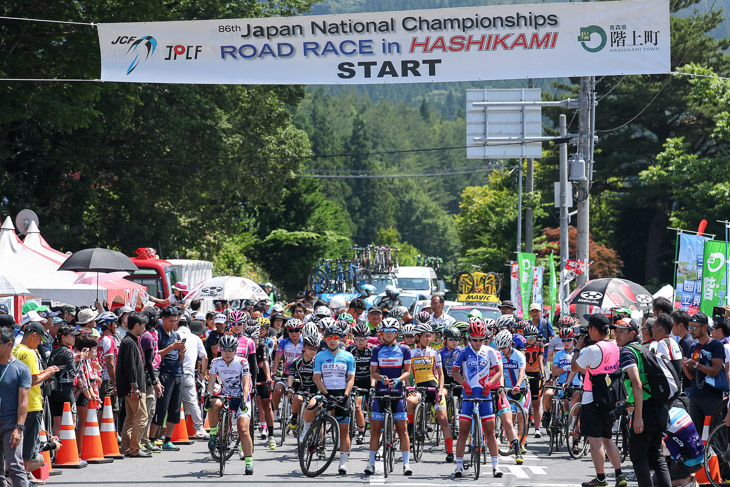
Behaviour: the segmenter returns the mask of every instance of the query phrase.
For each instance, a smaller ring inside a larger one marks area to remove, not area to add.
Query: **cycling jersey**
[[[532,346],[528,344],[526,348],[524,353],[526,362],[526,367],[525,369],[527,373],[540,373],[540,363],[543,359],[544,347],[540,343],[536,341]]]
[[[412,373],[416,384],[419,385],[428,382],[437,382],[436,370],[442,368],[441,358],[440,354],[430,346],[424,349],[417,348],[411,351],[411,361]]]
[[[361,349],[354,345],[347,348],[347,351],[352,354],[355,360],[355,385],[358,387],[368,389],[370,386],[370,365],[372,354],[372,349],[368,347]]]
[[[571,367],[573,355],[576,350],[572,348],[570,352],[564,349],[557,351],[554,357],[552,366],[560,368],[563,371],[557,379],[557,384],[561,385],[565,383],[571,370]],[[581,374],[576,374],[571,383],[572,386],[580,387],[582,385]]]
[[[500,366],[499,358],[495,350],[483,344],[479,351],[475,351],[472,346],[465,347],[453,364],[453,369],[459,370],[465,382],[473,389],[481,389],[487,386],[490,375],[490,369]]]
[[[385,377],[392,379],[399,378],[403,372],[404,365],[411,363],[411,350],[405,345],[395,343],[390,346],[383,344],[374,347],[371,358],[371,366],[378,366],[378,372]],[[382,383],[382,381],[377,381],[376,386],[376,392],[402,393],[403,389],[402,381],[396,388],[392,389]]]
[[[518,384],[519,375],[520,369],[524,369],[526,366],[525,355],[513,348],[509,357],[507,357],[503,352],[502,356],[504,384],[506,388],[523,387],[525,384]]]
[[[669,410],[669,426],[666,431],[669,434],[663,439],[672,458],[676,460],[681,460],[684,465],[690,467],[702,464],[704,460],[705,448],[693,422],[688,412],[680,408],[674,407]]]
[[[313,379],[314,363],[315,363],[314,359],[307,362],[304,357],[298,357],[291,365],[291,373],[300,381],[300,390],[305,392],[316,393],[318,389]]]
[[[277,354],[279,353],[283,354],[283,374],[288,376],[290,367],[294,360],[302,356],[303,345],[301,339],[296,345],[288,338],[280,340],[277,350]]]
[[[338,350],[335,355],[328,349],[317,354],[314,362],[314,375],[321,375],[324,386],[328,391],[337,390],[345,390],[347,385],[348,375],[355,375],[355,360],[352,354],[346,351]]]
[[[228,365],[222,357],[218,357],[213,360],[210,367],[210,377],[217,376],[221,386],[221,393],[228,396],[241,397],[243,393],[242,377],[249,375],[249,368],[247,360],[239,357],[234,358]]]
[[[448,348],[444,347],[439,352],[441,359],[442,367],[442,371],[444,374],[444,383],[449,384],[454,382],[452,375],[452,368],[454,363],[457,359],[462,349],[461,347],[456,347],[452,350],[448,350]]]
[[[256,354],[256,345],[254,341],[247,337],[243,335],[238,335],[232,334],[237,339],[239,344],[236,352],[236,356],[246,359],[251,355]]]
[[[433,349],[437,351],[440,351],[445,345],[443,339],[442,341],[435,343],[433,343],[429,346]]]

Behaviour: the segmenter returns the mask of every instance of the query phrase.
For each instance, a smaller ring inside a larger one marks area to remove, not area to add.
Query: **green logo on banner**
[[[605,46],[607,42],[607,36],[603,28],[596,25],[593,25],[581,28],[578,39],[584,49],[589,52],[593,53],[601,51]],[[593,34],[597,34],[600,40],[599,44],[593,48],[586,45],[586,44],[592,41]]]
[[[523,319],[526,319],[529,314],[528,310],[532,294],[533,270],[535,266],[535,261],[536,257],[534,253],[518,253],[518,268],[522,305]]]
[[[722,241],[710,241],[705,241],[704,248],[702,270],[702,292],[700,310],[708,316],[712,316],[712,310],[714,306],[721,306],[725,304],[727,288],[726,280],[727,266],[727,244]]]

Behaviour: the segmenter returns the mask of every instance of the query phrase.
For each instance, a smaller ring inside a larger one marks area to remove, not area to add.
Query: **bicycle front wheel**
[[[384,477],[387,478],[390,471],[392,471],[392,460],[393,452],[392,448],[393,442],[393,419],[392,414],[388,410],[385,414],[382,433],[383,439],[383,449]]]
[[[321,293],[326,292],[330,284],[329,280],[326,273],[323,270],[314,268],[311,272],[308,279],[307,286],[309,290],[317,294]]]
[[[290,414],[290,398],[285,394],[283,394],[280,415],[279,419],[280,425],[280,439],[279,444],[280,448],[284,444],[288,427],[288,423]]]
[[[620,453],[620,458],[623,463],[628,456],[629,450],[629,435],[628,426],[629,422],[628,417],[623,415],[617,420],[618,426],[617,430],[615,434],[615,443]]]
[[[303,473],[309,477],[315,477],[323,473],[329,466],[332,462],[339,448],[339,428],[337,423],[333,417],[327,414],[313,424],[305,436],[300,448],[299,456],[300,466]]]
[[[420,463],[425,445],[426,428],[425,407],[423,402],[418,402],[414,415],[414,435],[412,447],[415,461]]]
[[[468,294],[472,292],[474,288],[475,283],[474,276],[468,272],[464,271],[457,274],[454,279],[456,288],[459,294]]]
[[[704,464],[705,473],[711,484],[716,487],[725,486],[727,480],[730,480],[730,429],[721,422],[711,433],[707,442],[705,451]],[[720,474],[718,479],[717,474],[713,476],[712,469],[716,462]]]
[[[219,456],[219,468],[221,478],[225,472],[225,463],[228,458],[227,456],[229,428],[229,423],[228,418],[229,414],[227,411],[223,411],[221,418],[219,432],[219,441],[220,445]]]
[[[586,454],[588,446],[588,441],[586,436],[580,433],[580,416],[581,404],[577,402],[571,409],[566,422],[566,431],[565,435],[567,440],[569,453],[572,459],[578,459]]]
[[[475,480],[479,479],[481,464],[482,449],[484,448],[483,443],[483,435],[481,422],[481,418],[480,419],[477,414],[472,421],[471,450],[471,467],[472,465]]]

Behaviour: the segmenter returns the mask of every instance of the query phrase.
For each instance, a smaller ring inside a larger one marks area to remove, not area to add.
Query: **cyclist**
[[[542,343],[538,338],[538,330],[536,326],[529,324],[524,328],[526,343],[525,354],[526,366],[525,370],[528,378],[534,417],[535,438],[541,438],[540,428],[541,409],[540,394],[542,390],[543,378],[545,374],[544,349]]]
[[[375,394],[380,395],[392,394],[396,397],[403,396],[403,381],[410,375],[411,365],[411,351],[407,346],[396,342],[399,328],[399,322],[392,318],[387,318],[380,323],[378,330],[382,343],[373,349],[371,361],[371,377],[376,383]],[[393,409],[393,416],[400,442],[403,461],[403,473],[407,476],[413,475],[409,464],[410,442],[408,437],[406,424],[407,418],[404,401],[399,399]],[[379,446],[379,442],[384,419],[380,400],[374,399],[372,403],[372,422],[368,465],[365,470],[365,474],[370,475],[375,474],[375,459]]]
[[[497,352],[484,344],[487,332],[487,328],[481,320],[476,319],[469,326],[469,346],[465,347],[452,367],[452,374],[454,381],[463,386],[465,398],[485,397],[491,398],[491,389],[499,385],[502,375],[502,364]],[[503,474],[498,468],[499,455],[495,433],[494,414],[491,401],[479,402],[479,411],[481,416],[484,433],[490,453],[493,472],[493,477],[500,478]],[[466,442],[471,430],[472,413],[475,403],[464,400],[462,404],[459,421],[459,433],[456,449],[456,462],[455,477],[460,478],[463,474],[463,458]]]
[[[237,339],[238,344],[236,355],[241,358],[246,359],[249,363],[250,370],[253,371],[256,366],[256,343],[244,333],[244,327],[249,323],[250,315],[244,311],[233,311],[230,316],[230,335]]]
[[[399,299],[400,291],[401,290],[390,284],[385,287],[385,295],[380,301],[378,305],[381,309],[385,310],[389,310],[393,308],[398,306],[402,306],[402,301]]]
[[[345,312],[338,315],[337,319],[343,331],[343,336],[341,345],[344,345],[346,349],[348,345],[353,344],[351,335],[352,327],[354,323],[354,317],[349,313]]]
[[[569,410],[567,403],[570,399],[570,408],[576,402],[578,393],[574,390],[581,387],[582,383],[581,375],[578,373],[571,372],[571,364],[575,350],[574,345],[575,333],[572,328],[561,328],[558,334],[562,342],[562,350],[558,350],[553,360],[549,383],[563,387],[558,392],[559,396],[565,400],[566,404],[566,410]],[[551,403],[556,390],[552,389],[547,389],[544,394],[543,399],[544,413],[542,416],[542,423],[546,428],[550,421],[551,411]]]
[[[340,348],[343,330],[337,323],[331,324],[327,323],[323,327],[325,341],[328,349],[318,353],[315,358],[314,371],[314,380],[320,392],[332,403],[337,404],[334,408],[334,415],[339,425],[340,459],[338,474],[347,474],[346,464],[351,444],[349,434],[350,412],[350,393],[355,383],[355,360],[352,354]],[[303,433],[305,434],[315,417],[316,410],[306,409],[304,415]]]
[[[495,338],[495,345],[502,355],[503,369],[502,381],[505,389],[500,392],[499,408],[497,412],[497,416],[503,416],[501,420],[505,433],[515,452],[515,458],[516,464],[522,464],[524,461],[522,457],[522,447],[513,426],[511,406],[506,399],[508,397],[518,402],[528,411],[529,405],[525,387],[525,375],[526,361],[524,355],[512,346],[512,334],[506,329],[499,332]],[[522,423],[523,418],[520,414],[518,426],[521,430],[527,426]]]
[[[415,333],[416,325],[414,324],[407,324],[402,327],[403,344],[407,346],[411,350],[415,348],[416,344],[416,331]]]
[[[302,340],[303,346],[302,356],[294,360],[290,367],[287,379],[287,384],[286,393],[292,398],[291,415],[289,422],[289,429],[294,430],[297,428],[298,416],[303,399],[302,393],[316,394],[317,390],[313,377],[314,363],[314,359],[319,350],[321,342],[318,332],[317,334],[303,334]]]
[[[220,411],[223,405],[222,398],[212,397],[217,379],[221,384],[221,395],[230,396],[230,409],[236,420],[237,428],[243,451],[245,463],[245,475],[253,475],[252,459],[253,443],[249,433],[250,411],[250,398],[249,394],[250,378],[248,361],[235,355],[239,344],[238,340],[234,336],[226,335],[221,338],[218,345],[222,353],[221,357],[215,358],[211,364],[205,405],[205,409],[209,411],[210,433],[209,448],[212,452],[216,445],[220,415]]]
[[[552,364],[556,353],[563,348],[563,343],[559,333],[550,339],[546,352],[546,362],[549,366]],[[576,324],[571,316],[566,315],[559,318],[558,321],[558,326],[560,330],[567,328],[572,329]]]
[[[513,335],[513,347],[520,351],[524,354],[527,344],[524,331],[526,327],[530,325],[530,321],[521,320],[516,323]]]
[[[458,345],[462,349],[469,345],[468,340],[468,335],[469,331],[470,323],[466,322],[455,322],[453,326],[459,330],[460,334],[460,339]],[[484,323],[486,326],[488,319]],[[487,333],[487,337],[490,335]]]
[[[374,384],[370,376],[370,363],[372,355],[372,350],[367,342],[370,335],[370,330],[366,323],[358,322],[354,326],[352,330],[354,337],[354,344],[349,346],[346,350],[352,354],[355,359],[355,387],[369,391]],[[355,415],[358,428],[357,435],[355,439],[357,444],[362,444],[364,440],[365,428],[365,419],[362,406],[363,402],[369,400],[367,396],[358,396],[355,401],[356,413]]]
[[[302,355],[302,349],[301,332],[304,325],[297,319],[289,319],[286,323],[286,328],[290,338],[284,338],[279,342],[272,369],[273,371],[277,371],[282,358],[284,359],[283,366],[283,374],[279,381],[276,383],[273,395],[273,411],[278,412],[281,397],[285,390],[285,387],[291,364]],[[286,420],[288,418],[283,418],[282,421]]]
[[[444,384],[451,384],[455,382],[452,375],[452,368],[462,350],[462,348],[458,346],[461,336],[458,325],[464,322],[457,322],[454,326],[446,328],[444,332],[444,346],[439,352],[441,357],[442,369],[442,374],[444,378]],[[442,395],[446,396],[446,389],[442,389]]]
[[[268,439],[268,445],[271,450],[276,449],[276,442],[272,436],[273,430],[273,411],[271,407],[270,390],[270,386],[272,382],[269,365],[270,356],[268,347],[266,341],[266,329],[263,330],[259,320],[250,319],[244,329],[243,333],[256,343],[256,354],[255,354],[258,370],[256,384],[256,398],[259,414],[259,419],[262,429],[262,439]]]
[[[438,351],[442,349],[444,345],[443,340],[443,332],[445,328],[445,324],[439,322],[432,323],[433,332],[433,336],[431,346],[434,350]]]
[[[371,284],[365,284],[360,287],[360,289],[363,295],[363,299],[366,309],[370,309],[374,304],[377,297],[377,288]]]
[[[416,327],[417,346],[411,353],[411,367],[416,387],[435,388],[433,392],[429,391],[426,396],[425,403],[434,406],[437,419],[443,431],[447,453],[446,462],[450,463],[454,461],[452,433],[446,414],[446,405],[442,392],[444,381],[442,370],[441,356],[439,352],[430,347],[432,336],[432,327],[427,323],[418,323]],[[412,435],[414,431],[413,425],[415,409],[420,399],[419,394],[413,394],[407,398],[407,413],[409,433]]]

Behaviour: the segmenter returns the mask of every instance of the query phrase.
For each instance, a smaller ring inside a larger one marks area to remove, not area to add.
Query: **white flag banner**
[[[659,74],[670,72],[670,18],[668,1],[626,1],[491,6],[334,15],[243,19],[98,24],[102,63],[101,76],[103,81],[211,84],[363,84],[449,82],[506,79],[617,75]]]

